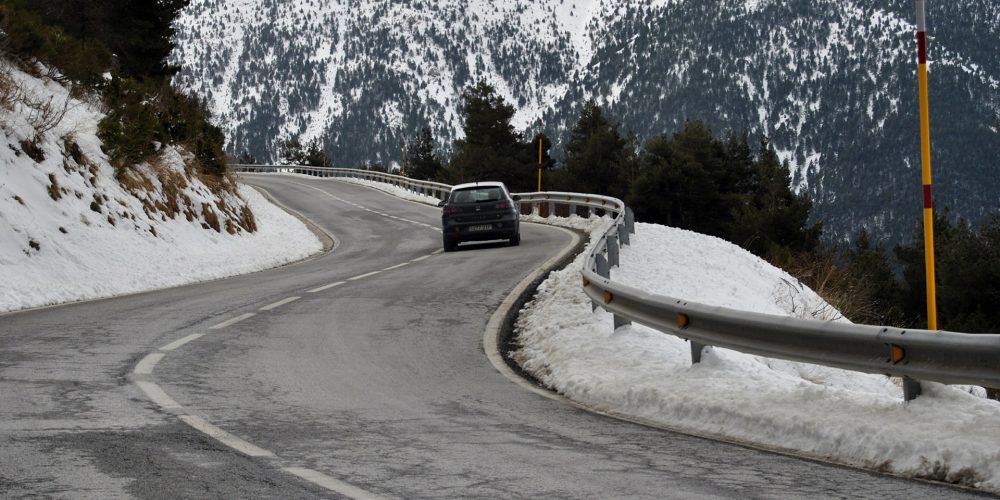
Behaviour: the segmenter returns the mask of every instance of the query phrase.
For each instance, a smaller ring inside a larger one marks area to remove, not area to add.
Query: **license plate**
[[[476,226],[471,226],[469,227],[469,231],[487,231],[493,229],[493,225],[474,225]]]

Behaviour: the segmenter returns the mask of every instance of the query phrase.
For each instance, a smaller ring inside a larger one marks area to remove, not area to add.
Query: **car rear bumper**
[[[498,221],[486,222],[477,222],[463,223],[453,222],[443,226],[443,234],[446,239],[453,242],[468,241],[482,241],[513,238],[519,233],[519,224],[515,217],[510,217]],[[491,226],[487,229],[482,226]]]

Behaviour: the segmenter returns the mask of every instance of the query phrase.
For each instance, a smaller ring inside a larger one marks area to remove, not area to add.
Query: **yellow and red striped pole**
[[[925,0],[916,0],[918,58],[918,73],[921,143],[923,194],[923,210],[925,257],[926,296],[929,330],[937,330],[936,288],[934,246],[934,222],[932,188],[928,87]],[[922,389],[919,381],[904,377],[903,382],[904,400],[909,401],[921,395]]]
[[[922,176],[923,180],[923,206],[925,253],[926,295],[929,330],[937,330],[936,284],[935,275],[934,236],[934,223],[932,189],[929,111],[925,4],[925,0],[916,0],[917,12],[918,71],[921,137]]]

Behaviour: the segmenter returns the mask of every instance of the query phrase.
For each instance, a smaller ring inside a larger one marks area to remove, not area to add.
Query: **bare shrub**
[[[40,137],[36,135],[34,138],[22,140],[20,144],[22,151],[30,158],[39,163],[43,162],[45,158],[44,152],[39,145]]]
[[[68,97],[61,103],[55,102],[55,96],[50,96],[47,100],[43,99],[35,99],[23,94],[21,100],[22,104],[29,109],[27,116],[27,120],[33,128],[37,136],[39,136],[55,128],[64,118],[70,108],[71,99]]]
[[[256,223],[255,216],[252,211],[248,206],[243,206],[241,209],[241,216],[239,220],[239,225],[245,230],[251,233],[256,232],[258,228]]]
[[[206,203],[202,203],[202,209],[203,217],[207,225],[213,229],[217,232],[221,232],[221,227],[220,222],[218,216],[210,204]]]
[[[55,202],[62,198],[62,194],[55,175],[53,174],[49,174],[48,177],[50,181],[50,185],[47,189],[49,195]]]
[[[819,251],[791,256],[784,265],[787,272],[800,280],[846,317],[853,321],[867,323],[880,315],[878,302],[873,296],[872,288],[863,276],[852,276],[844,267],[837,264],[832,253]],[[810,311],[815,316],[829,315],[830,311]]]
[[[13,78],[10,66],[4,61],[0,60],[0,107],[8,111],[12,111],[16,103],[20,101],[23,91]]]

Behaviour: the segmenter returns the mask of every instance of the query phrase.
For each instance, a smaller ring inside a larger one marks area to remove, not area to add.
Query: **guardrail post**
[[[610,269],[608,263],[606,259],[603,255],[597,255],[595,259],[595,263],[596,267],[595,271],[598,275],[610,280]],[[598,303],[596,301],[592,301],[592,311],[596,311],[598,307]]]
[[[629,234],[635,234],[635,226],[634,228],[635,220],[635,216],[633,210],[630,208],[626,207],[625,212],[625,224]]]
[[[690,341],[691,352],[692,364],[697,364],[701,362],[702,354],[705,345],[694,341]]]
[[[555,217],[555,203],[550,201],[548,204],[548,217]]]
[[[618,225],[617,228],[618,239],[621,245],[628,245],[630,244],[628,232],[624,225]]]
[[[615,267],[620,265],[619,252],[618,238],[616,234],[611,234],[607,236],[606,245],[608,256],[608,261],[609,267]]]
[[[629,320],[624,318],[617,315],[613,315],[613,325],[614,331],[624,326],[627,326],[633,323]]]
[[[922,394],[922,388],[920,382],[909,377],[903,376],[903,385],[904,401],[912,401]]]

